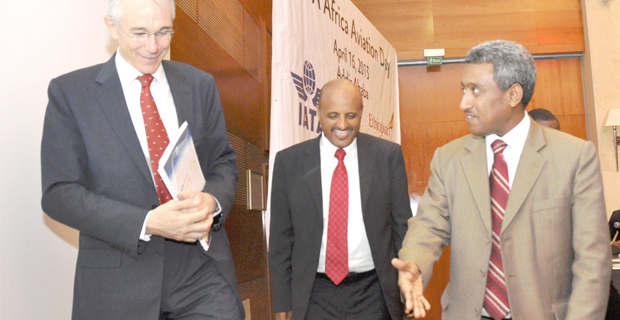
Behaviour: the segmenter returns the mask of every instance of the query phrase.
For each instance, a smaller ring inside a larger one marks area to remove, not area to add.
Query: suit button
[[[491,242],[491,237],[487,236],[486,241],[487,243]]]
[[[163,255],[162,251],[158,250],[157,252],[156,250],[156,257],[162,257]]]
[[[482,269],[479,270],[481,275],[482,276],[484,277],[486,273],[486,270]]]

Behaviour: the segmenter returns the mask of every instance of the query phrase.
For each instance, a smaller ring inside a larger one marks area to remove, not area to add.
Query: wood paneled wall
[[[468,0],[351,0],[356,5],[391,44],[397,51],[399,60],[423,59],[423,49],[442,48],[446,49],[446,57],[464,57],[468,49],[484,41],[500,39],[511,40],[521,43],[533,53],[584,52],[583,26],[580,0],[496,0],[490,1]]]
[[[171,45],[171,60],[188,63],[213,75],[218,88],[225,116],[229,138],[237,154],[237,167],[241,176],[237,184],[238,192],[225,226],[227,231],[235,264],[241,297],[248,306],[247,319],[266,320],[273,318],[268,287],[266,244],[261,211],[246,209],[246,171],[250,169],[266,176],[265,162],[268,143],[269,104],[271,40],[270,36],[271,20],[271,0],[176,0],[177,6],[175,24],[176,32]]]
[[[464,64],[435,67],[399,67],[401,133],[402,145],[408,176],[410,193],[423,194],[431,174],[430,163],[435,149],[451,141],[469,133],[464,114],[459,108],[462,93],[460,81]],[[533,97],[527,109],[540,108],[547,109],[557,116],[561,124],[561,130],[586,140],[585,108],[582,83],[581,62],[578,58],[567,60],[544,60],[536,61],[537,71],[537,83]],[[441,319],[441,310],[440,297],[449,280],[449,246],[434,268],[433,275],[426,289],[425,294],[432,306],[426,320]]]

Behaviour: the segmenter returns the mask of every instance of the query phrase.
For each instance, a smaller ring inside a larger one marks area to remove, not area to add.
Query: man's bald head
[[[328,82],[322,87],[320,96],[318,110],[319,116],[325,137],[335,146],[339,148],[343,148],[351,144],[354,140],[360,129],[363,104],[361,95],[358,88],[350,81],[341,79],[337,79]]]

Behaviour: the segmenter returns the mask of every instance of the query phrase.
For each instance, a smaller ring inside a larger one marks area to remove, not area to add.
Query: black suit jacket
[[[129,114],[113,57],[106,63],[75,71],[52,80],[48,89],[49,101],[46,111],[41,151],[43,197],[42,202],[43,210],[54,219],[80,231],[80,238],[74,292],[73,319],[158,319],[162,288],[165,250],[163,237],[153,236],[150,242],[139,241],[139,237],[147,212],[159,204],[149,167],[146,161]],[[163,66],[176,106],[179,124],[187,120],[206,181],[204,191],[212,194],[222,206],[222,216],[218,224],[213,226],[211,245],[206,255],[212,257],[233,288],[238,290],[229,243],[222,225],[233,203],[238,175],[235,165],[235,153],[229,144],[219,95],[212,76],[191,66],[177,62],[163,61]],[[191,250],[189,263],[199,264],[205,253],[199,246],[178,246],[183,250]],[[237,301],[239,307],[243,313],[242,301]]]
[[[294,319],[304,319],[306,313],[312,287],[318,266],[323,228],[323,214],[319,138],[306,141],[277,153],[274,166],[271,199],[271,215],[269,249],[269,258],[271,285],[275,312],[293,311]],[[397,270],[391,266],[391,258],[396,257],[407,229],[407,219],[412,216],[409,200],[407,178],[401,149],[398,144],[361,133],[357,136],[359,171],[363,218],[375,268],[388,308],[393,319],[402,319],[403,308],[400,302],[397,281]]]

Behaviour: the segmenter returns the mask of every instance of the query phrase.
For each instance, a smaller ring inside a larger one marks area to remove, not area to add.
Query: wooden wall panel
[[[469,133],[464,114],[459,107],[462,94],[460,80],[464,65],[444,65],[440,67],[399,67],[401,134],[402,146],[409,183],[409,192],[422,195],[430,177],[430,164],[433,154],[437,148],[457,138]],[[581,62],[578,58],[568,60],[546,60],[536,61],[537,69],[537,83],[533,98],[527,110],[538,107],[548,109],[558,117],[563,131],[584,139],[586,138],[586,125],[581,70]],[[441,319],[441,310],[440,297],[449,280],[449,248],[446,248],[442,257],[434,267],[433,277],[424,291],[432,306],[430,313],[426,319]]]
[[[261,23],[261,21],[264,21],[268,30],[271,30],[272,26],[272,0],[238,0],[243,6],[248,13],[255,21],[259,26]]]
[[[523,44],[533,53],[581,52],[585,51],[580,0],[525,0],[521,1],[503,0],[486,1],[474,0],[412,0],[408,1],[396,0],[352,0],[371,22],[394,47],[397,51],[399,60],[423,59],[423,49],[440,48],[446,49],[446,57],[463,57],[468,49],[484,41],[499,39],[512,40]]]
[[[537,71],[537,82],[533,98],[527,108],[528,111],[537,108],[544,108],[552,112],[559,119],[561,126],[561,130],[583,139],[587,139],[587,135],[585,121],[585,104],[583,90],[581,67],[581,61],[578,59],[566,59],[564,60],[544,60],[536,61]]]
[[[464,65],[450,65],[452,66],[430,67],[419,67],[399,68],[399,78],[401,113],[401,127],[405,127],[409,124],[414,123],[438,122],[447,121],[463,121],[463,113],[454,102],[460,100],[462,96],[461,83],[461,76]],[[404,118],[402,116],[404,112],[413,116]],[[437,82],[437,77],[441,77],[442,83]]]
[[[237,154],[237,167],[241,176],[235,201],[226,222],[226,228],[236,269],[241,297],[248,302],[251,309],[246,319],[267,320],[272,318],[268,282],[266,242],[261,211],[248,210],[245,203],[247,189],[245,176],[248,169],[267,174],[264,167],[265,151],[268,134],[265,125],[268,121],[268,99],[264,95],[270,91],[268,82],[270,70],[266,48],[270,48],[268,33],[271,22],[271,0],[178,0],[175,23],[176,33],[171,45],[171,59],[187,63],[213,74],[218,88],[225,116],[229,138]]]
[[[178,30],[175,34],[171,48],[171,56],[172,60],[188,63],[212,74],[216,81],[222,102],[227,124],[227,129],[234,134],[247,140],[263,148],[264,142],[263,122],[265,121],[263,113],[262,85],[235,59],[186,14],[181,10],[177,10],[177,16],[175,23]]]

